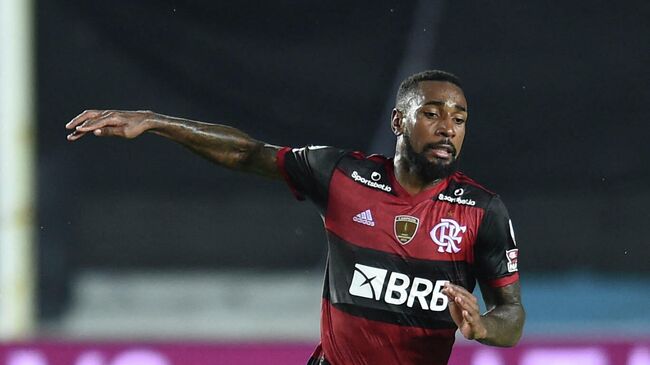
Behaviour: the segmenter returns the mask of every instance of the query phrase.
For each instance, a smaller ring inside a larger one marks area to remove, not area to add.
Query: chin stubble
[[[428,183],[435,182],[433,181],[447,177],[457,170],[457,164],[456,151],[454,148],[452,155],[453,157],[449,163],[438,163],[429,161],[424,153],[428,149],[435,147],[435,145],[429,145],[425,146],[424,151],[420,153],[415,152],[411,144],[410,139],[407,135],[403,136],[406,147],[406,157],[409,162],[411,171],[418,175],[424,183]],[[450,142],[446,142],[444,143],[453,146]]]

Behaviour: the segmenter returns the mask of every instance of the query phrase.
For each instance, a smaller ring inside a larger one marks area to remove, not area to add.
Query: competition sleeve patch
[[[325,211],[327,203],[329,190],[329,183],[335,167],[340,159],[346,152],[343,150],[331,147],[321,146],[310,146],[302,148],[294,148],[284,147],[278,152],[277,159],[278,167],[297,199],[304,200],[306,196],[320,208],[321,212]]]
[[[480,280],[485,282],[492,287],[501,287],[514,283],[519,279],[517,262],[518,256],[518,250],[514,236],[514,230],[506,208],[498,196],[494,196],[488,205],[482,222],[479,228],[477,241],[474,247],[475,262],[474,267],[476,277]]]

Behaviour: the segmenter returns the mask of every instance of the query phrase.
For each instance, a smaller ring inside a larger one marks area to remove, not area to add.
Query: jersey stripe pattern
[[[440,292],[446,281],[462,286],[471,292],[478,281],[498,288],[518,281],[516,242],[507,211],[500,198],[460,172],[456,172],[433,187],[413,196],[404,190],[395,179],[392,159],[376,155],[369,156],[330,147],[308,147],[296,149],[285,147],[278,152],[278,166],[295,196],[301,200],[308,198],[316,205],[324,219],[328,244],[328,256],[323,293],[321,323],[321,342],[315,351],[314,358],[323,357],[332,365],[390,364],[427,365],[446,364],[453,346],[456,327],[448,311],[448,299]]]

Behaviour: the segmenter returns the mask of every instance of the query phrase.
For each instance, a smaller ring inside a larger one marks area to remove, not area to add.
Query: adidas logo
[[[366,225],[371,226],[375,226],[375,223],[372,217],[371,211],[368,209],[358,214],[353,217],[353,221]]]

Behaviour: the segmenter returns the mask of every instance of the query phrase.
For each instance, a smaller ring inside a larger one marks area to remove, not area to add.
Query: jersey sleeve
[[[519,279],[517,263],[518,254],[513,227],[506,208],[502,201],[498,196],[494,196],[488,205],[481,224],[479,228],[477,241],[474,247],[474,268],[477,279],[493,287],[501,287],[514,283]]]
[[[287,183],[298,200],[304,200],[306,196],[315,203],[323,213],[326,209],[327,205],[330,181],[335,168],[339,161],[346,153],[347,151],[331,147],[319,146],[309,146],[302,148],[293,148],[286,147],[281,149],[278,153],[277,159],[278,167],[283,175]]]

